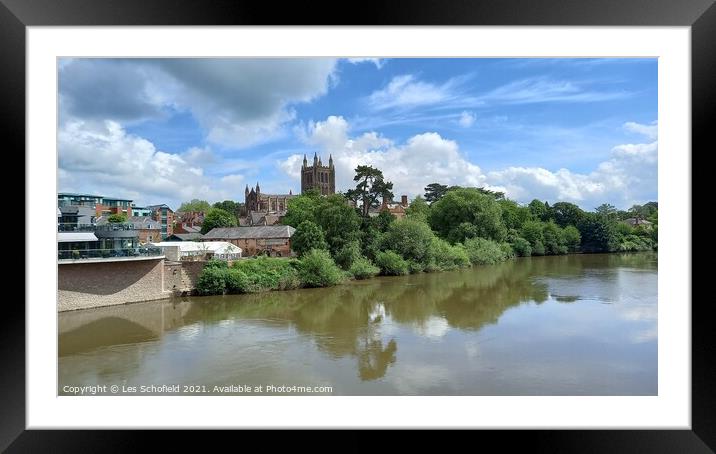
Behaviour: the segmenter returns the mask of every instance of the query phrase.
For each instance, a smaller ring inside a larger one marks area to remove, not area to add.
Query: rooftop
[[[237,227],[215,228],[203,236],[203,240],[216,239],[244,239],[267,238],[290,238],[295,231],[295,228],[285,225],[274,225],[272,226],[255,226]]]

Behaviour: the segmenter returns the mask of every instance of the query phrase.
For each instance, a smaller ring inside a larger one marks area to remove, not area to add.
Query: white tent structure
[[[242,252],[241,248],[228,242],[218,241],[197,242],[191,241],[172,241],[168,242],[151,243],[152,247],[153,246],[162,248],[167,258],[174,256],[173,251],[177,251],[177,259],[181,259],[185,257],[202,256],[208,253],[212,254],[215,259],[226,260],[235,260],[241,258]]]

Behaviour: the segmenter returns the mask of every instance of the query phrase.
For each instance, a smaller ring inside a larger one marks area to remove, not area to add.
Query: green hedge
[[[379,274],[381,270],[376,266],[368,259],[364,257],[359,257],[353,261],[349,271],[355,279],[365,279],[370,278]]]
[[[407,261],[394,251],[389,250],[380,252],[376,255],[375,263],[380,269],[382,275],[404,275],[408,274],[409,270]]]
[[[303,286],[308,287],[324,287],[333,286],[344,280],[345,276],[343,272],[335,263],[328,252],[324,250],[315,249],[304,254],[298,265],[298,275]]]

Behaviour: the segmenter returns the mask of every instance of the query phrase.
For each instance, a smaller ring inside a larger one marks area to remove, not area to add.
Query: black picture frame
[[[0,84],[0,113],[7,150],[24,157],[25,143],[25,39],[27,26],[161,25],[447,25],[632,26],[691,26],[692,100],[692,149],[705,148],[710,135],[707,123],[716,103],[716,7],[713,0],[672,1],[668,0],[531,0],[494,0],[481,2],[420,0],[401,0],[384,4],[365,0],[350,8],[350,15],[342,8],[324,9],[317,4],[254,2],[231,0],[199,1],[153,0],[0,0],[0,55],[2,77]],[[694,299],[692,310],[692,430],[620,430],[520,431],[517,437],[498,431],[484,431],[479,435],[481,443],[497,442],[501,450],[518,445],[529,446],[531,451],[543,449],[550,452],[713,452],[716,446],[716,403],[711,385],[716,382],[715,348],[713,330],[707,312],[711,301]],[[25,430],[25,310],[15,302],[4,306],[3,327],[0,331],[0,350],[3,362],[0,371],[0,448],[9,452],[82,451],[118,451],[132,449],[132,435],[122,431],[57,431]],[[707,167],[692,167],[692,179],[705,180]],[[296,443],[295,434],[290,437],[273,437],[277,449],[281,443]],[[344,439],[345,445],[359,447],[359,435],[353,434]],[[183,443],[187,435],[171,434],[172,441]],[[323,17],[314,13],[319,9],[334,13]]]

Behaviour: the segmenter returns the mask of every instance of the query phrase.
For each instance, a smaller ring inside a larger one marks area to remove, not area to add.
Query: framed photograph
[[[405,428],[520,429],[523,442],[550,448],[666,452],[710,452],[716,442],[709,351],[712,339],[704,307],[692,303],[691,236],[692,177],[692,148],[705,140],[707,107],[713,103],[716,7],[708,0],[678,5],[605,2],[541,2],[538,9],[509,1],[439,7],[420,1],[408,13],[396,6],[376,6],[380,20],[365,18],[367,9],[324,25],[304,14],[233,2],[164,4],[28,1],[0,0],[4,116],[17,149],[26,150],[26,306],[7,308],[1,448],[11,451],[92,449],[126,435],[97,429]]]

